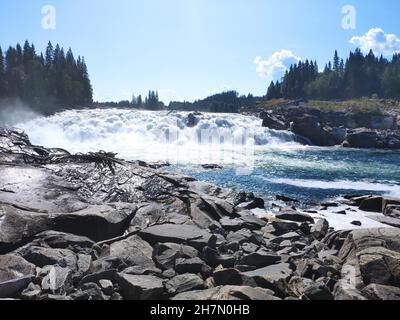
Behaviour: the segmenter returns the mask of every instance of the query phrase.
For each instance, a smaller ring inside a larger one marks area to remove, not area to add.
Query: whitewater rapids
[[[48,147],[58,147],[66,149],[72,152],[95,152],[101,150],[118,153],[118,156],[127,160],[140,160],[152,162],[165,161],[174,164],[202,164],[211,163],[245,165],[251,161],[256,151],[267,149],[287,149],[301,147],[293,133],[272,130],[262,127],[260,118],[235,114],[211,114],[207,113],[195,115],[199,122],[190,124],[188,120],[189,113],[183,112],[160,112],[112,109],[97,109],[95,110],[74,110],[62,112],[49,117],[38,118],[16,125],[27,133],[34,144],[42,145]]]

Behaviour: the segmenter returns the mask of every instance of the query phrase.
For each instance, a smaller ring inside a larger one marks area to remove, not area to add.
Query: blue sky
[[[301,58],[316,58],[321,68],[337,48],[344,57],[355,47],[372,48],[377,52],[386,54],[400,50],[400,26],[398,19],[400,4],[399,0],[349,0],[343,1],[323,0],[113,0],[0,0],[0,45],[3,49],[18,42],[22,43],[27,39],[35,44],[38,50],[43,50],[49,40],[67,48],[72,47],[74,54],[85,55],[97,100],[130,99],[132,92],[145,94],[149,89],[158,89],[163,100],[175,99],[179,100],[201,98],[221,90],[234,89],[242,93],[264,94],[271,78],[278,78],[286,65]],[[42,9],[43,5],[52,5],[56,10],[56,30],[46,30],[42,28]],[[342,9],[344,5],[352,5],[356,10],[356,29],[342,29]]]

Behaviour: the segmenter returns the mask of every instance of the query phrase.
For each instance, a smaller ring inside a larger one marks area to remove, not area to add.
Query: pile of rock
[[[400,134],[397,122],[397,116],[386,114],[379,115],[369,114],[355,114],[338,111],[339,112],[325,112],[315,108],[301,107],[278,107],[267,112],[261,112],[260,117],[263,121],[263,127],[267,127],[275,130],[289,130],[309,140],[310,143],[319,146],[329,146],[342,145],[349,148],[369,148],[392,149],[400,149]]]
[[[28,300],[97,300],[145,299],[202,300],[265,300],[296,299],[311,300],[400,298],[399,292],[400,238],[398,229],[367,230],[362,232],[332,232],[326,220],[313,218],[290,207],[281,208],[279,212],[260,218],[255,216],[248,210],[264,206],[263,201],[250,193],[227,190],[180,175],[158,171],[142,164],[119,161],[114,170],[89,161],[54,163],[52,154],[57,151],[31,145],[27,137],[17,132],[1,131],[0,136],[0,239],[0,298],[11,298]],[[26,164],[26,155],[39,156],[45,150],[48,163]]]

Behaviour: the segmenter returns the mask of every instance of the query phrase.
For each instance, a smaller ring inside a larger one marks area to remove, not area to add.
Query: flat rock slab
[[[24,289],[31,283],[34,277],[33,275],[31,276],[27,276],[20,278],[15,279],[0,283],[0,298],[8,298],[12,297],[16,294]]]
[[[198,276],[194,274],[183,274],[175,277],[168,281],[165,285],[166,288],[169,294],[173,295],[178,294],[184,292],[191,291],[199,289],[203,289],[204,285],[204,281]]]
[[[263,251],[259,251],[257,252],[248,254],[248,255],[243,256],[241,260],[240,259],[240,264],[243,265],[253,266],[257,268],[260,268],[268,266],[273,265],[281,261],[281,257],[275,253],[271,253]]]
[[[118,279],[118,283],[121,289],[121,292],[124,298],[128,300],[152,300],[160,298],[164,291],[164,286],[162,280],[158,278],[153,276],[141,275],[139,276],[135,275],[123,274],[119,274]]]
[[[5,255],[0,255],[0,298],[8,298],[12,297],[17,293],[27,287],[33,278],[36,273],[35,266],[27,261],[21,257],[17,255],[11,254]]]
[[[34,274],[36,267],[32,264],[27,261],[23,258],[17,255],[11,254],[5,255],[0,255],[0,282],[3,282],[16,279]]]
[[[136,206],[129,204],[124,204],[120,203],[98,206],[95,205],[79,211],[71,213],[43,213],[27,208],[19,209],[17,205],[5,205],[0,203],[0,210],[4,212],[4,218],[0,224],[0,253],[8,253],[15,247],[17,247],[38,234],[45,231],[52,230],[84,237],[96,242],[113,238],[122,235],[129,225],[136,212]]]
[[[259,286],[272,290],[279,296],[285,296],[284,292],[284,288],[286,287],[288,279],[289,279],[293,272],[288,263],[282,263],[255,270],[243,273],[246,276],[253,279]]]
[[[292,221],[301,223],[306,222],[314,223],[314,219],[310,216],[309,215],[298,212],[290,208],[282,208],[281,211],[275,214],[276,218],[283,220]]]
[[[201,250],[210,243],[210,242],[215,236],[205,230],[200,229],[194,226],[188,225],[183,225],[165,224],[163,225],[159,225],[147,228],[139,233],[139,236],[152,245],[154,245],[157,243],[169,242],[181,244],[186,244],[195,248]]]
[[[177,295],[171,300],[190,301],[194,300],[207,301],[234,300],[259,300],[263,301],[276,300],[280,300],[279,298],[272,296],[269,290],[265,290],[261,288],[256,288],[245,286],[218,286],[220,287],[212,288],[207,290],[186,292]]]

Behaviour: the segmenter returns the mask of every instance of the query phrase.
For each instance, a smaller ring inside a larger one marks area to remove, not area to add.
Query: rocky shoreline
[[[143,162],[134,163],[116,159],[114,154],[104,152],[73,155],[64,150],[33,146],[24,132],[0,129],[0,298],[30,300],[144,300],[148,299],[197,300],[375,300],[400,299],[400,229],[395,227],[400,217],[400,200],[369,196],[348,198],[348,205],[368,211],[384,213],[381,218],[392,225],[385,228],[336,231],[331,229],[327,220],[315,218],[292,207],[283,207],[262,217],[255,216],[251,210],[264,207],[264,201],[247,192],[237,192],[194,180],[189,177],[161,171]],[[290,205],[292,200],[279,197]]]
[[[276,130],[288,130],[300,136],[305,138],[305,143],[310,143],[317,146],[336,146],[340,145],[347,148],[366,148],[389,149],[400,149],[400,119],[396,112],[379,114],[364,112],[366,113],[355,113],[351,111],[324,111],[316,108],[299,106],[289,106],[278,106],[268,111],[262,111],[259,115],[263,122],[263,126]]]

